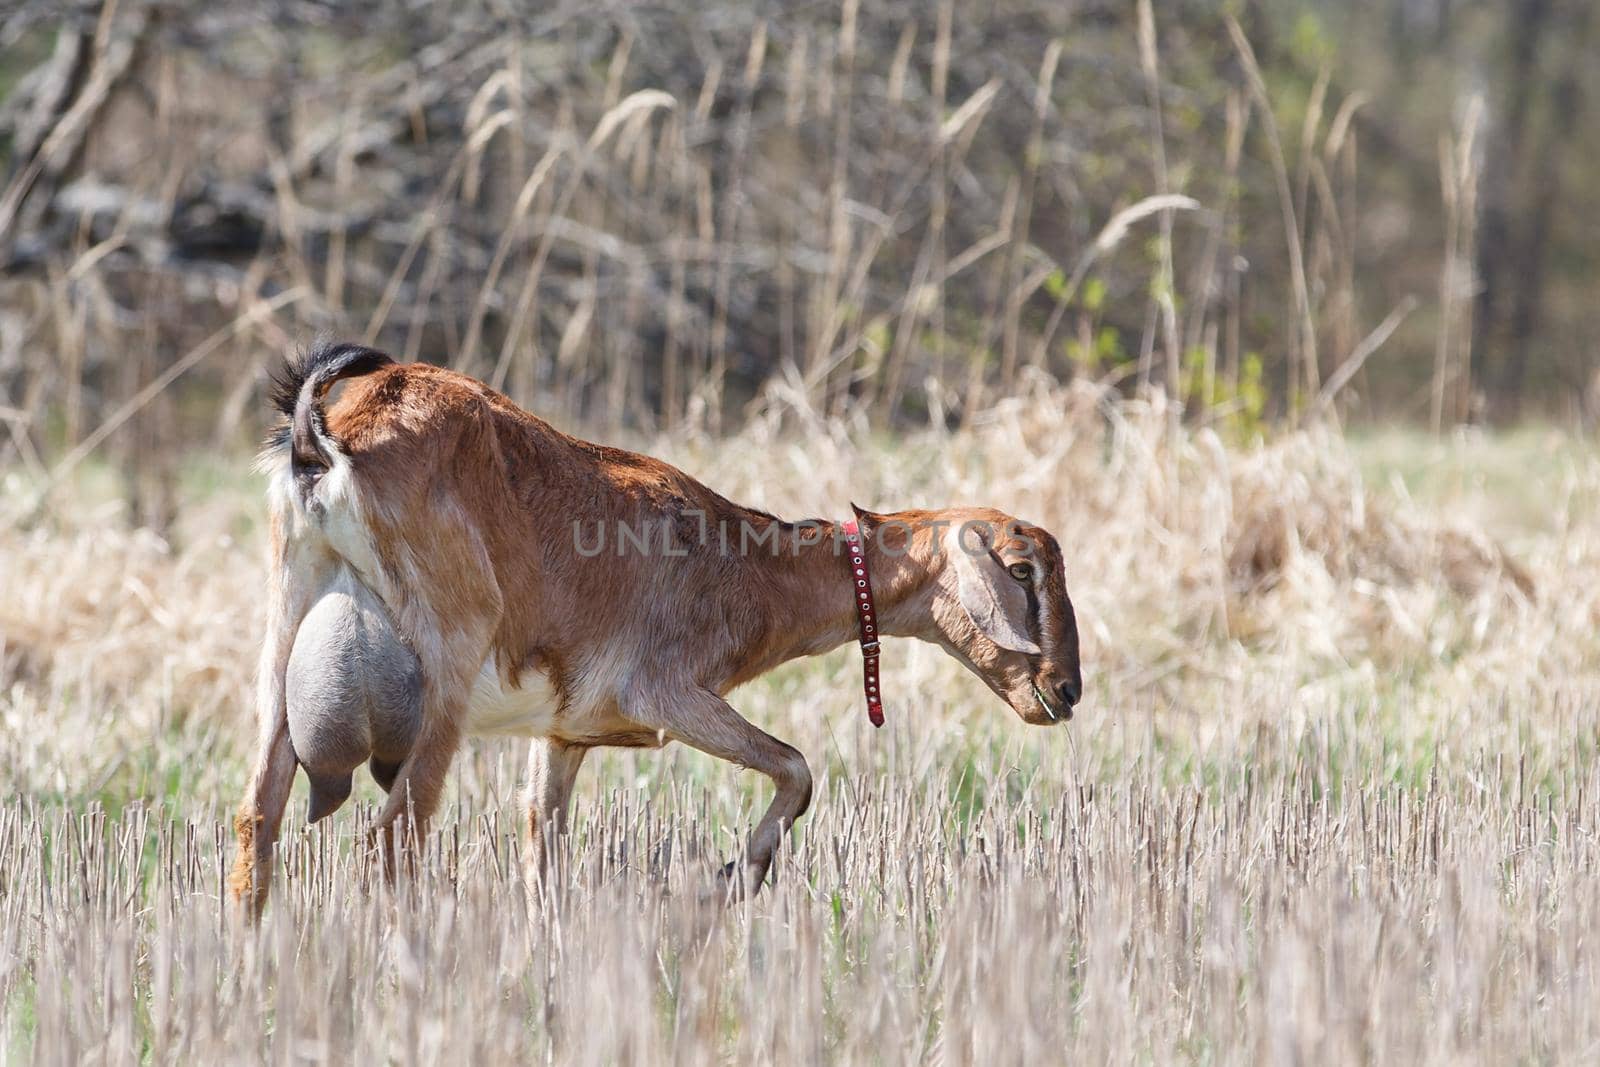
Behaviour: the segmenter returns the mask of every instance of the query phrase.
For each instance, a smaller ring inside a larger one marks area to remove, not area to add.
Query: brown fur
[[[560,698],[546,735],[532,743],[529,825],[536,841],[561,827],[573,777],[589,747],[683,742],[773,777],[779,793],[752,837],[744,870],[752,886],[764,876],[783,831],[809,804],[811,777],[801,754],[743,720],[722,698],[729,690],[793,658],[821,653],[856,636],[848,562],[833,544],[834,524],[820,523],[821,544],[795,547],[795,526],[733,503],[665,462],[565,435],[473,379],[425,364],[388,365],[350,381],[325,418],[326,431],[348,457],[355,493],[382,575],[368,575],[423,665],[423,732],[401,770],[381,822],[386,828],[410,814],[422,825],[433,811],[465,723],[473,680],[488,658],[505,686],[516,687],[538,673]],[[1081,691],[1076,634],[1059,545],[1048,533],[990,508],[860,514],[883,633],[934,641],[970,666],[1029,723],[1057,721],[1034,693],[1042,688],[1062,714]],[[278,647],[304,608],[294,569],[298,565],[286,517],[274,516],[274,623],[263,658],[263,753],[254,789],[240,817],[240,861],[234,877],[260,895],[278,816],[259,805],[281,791],[273,775],[274,720],[282,704]],[[1007,531],[977,565],[998,568],[1023,559],[1036,562],[1025,626],[1039,647],[1037,656],[1008,651],[984,636],[954,596],[949,529],[971,518]],[[617,555],[614,533],[620,524],[651,530],[652,552]],[[606,550],[591,559],[575,550],[573,521],[581,521],[587,542],[604,526]],[[739,551],[740,524],[780,537],[776,553],[767,543]],[[662,528],[673,530],[676,557],[661,554]],[[729,530],[729,552],[719,550],[719,529]]]

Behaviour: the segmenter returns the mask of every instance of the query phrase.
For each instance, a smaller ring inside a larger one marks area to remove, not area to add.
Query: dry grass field
[[[475,741],[463,754],[423,865],[394,887],[369,878],[353,847],[378,791],[360,782],[360,808],[307,831],[298,794],[269,913],[258,932],[239,928],[220,891],[252,737],[249,691],[261,600],[263,507],[243,456],[189,461],[167,538],[129,528],[105,470],[86,466],[36,515],[0,525],[0,1062],[502,1063],[1595,1062],[1600,1033],[1600,452],[1554,430],[1495,437],[1308,430],[1245,446],[1149,404],[1037,378],[961,430],[885,438],[774,400],[731,439],[677,432],[637,441],[732,496],[792,516],[981,500],[1046,524],[1062,538],[1082,632],[1087,695],[1069,729],[1028,728],[934,648],[887,643],[888,729],[872,731],[862,712],[853,650],[790,666],[734,694],[735,705],[809,755],[819,791],[766,890],[748,904],[708,905],[701,894],[764,803],[762,782],[684,749],[598,758],[581,780],[570,847],[556,877],[529,901],[519,877],[521,746]],[[3,473],[5,510],[18,513],[33,494],[21,472]]]
[[[339,5],[291,0],[16,0],[0,6],[0,1064],[1398,1063],[1600,1063],[1600,379],[1595,367],[1593,152],[1581,106],[1594,92],[1592,2],[989,2]],[[469,371],[565,429],[667,458],[731,498],[792,518],[959,503],[990,504],[1050,528],[1065,547],[1087,690],[1070,727],[1030,728],[936,648],[886,641],[887,729],[868,725],[854,648],[787,666],[731,695],[736,708],[807,754],[818,788],[760,895],[726,905],[707,893],[767,802],[766,781],[683,748],[590,758],[557,869],[531,896],[521,883],[523,746],[477,739],[462,751],[422,860],[390,884],[358,846],[382,793],[361,773],[353,806],[309,830],[298,786],[264,923],[243,926],[222,891],[254,737],[251,678],[263,621],[265,501],[249,457],[269,365],[319,331]]]

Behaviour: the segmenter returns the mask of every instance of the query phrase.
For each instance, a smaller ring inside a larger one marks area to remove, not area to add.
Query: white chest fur
[[[547,735],[553,730],[559,703],[557,694],[544,675],[536,670],[523,672],[518,686],[507,686],[491,657],[482,665],[474,683],[467,716],[467,732],[476,735],[508,735],[532,737]]]

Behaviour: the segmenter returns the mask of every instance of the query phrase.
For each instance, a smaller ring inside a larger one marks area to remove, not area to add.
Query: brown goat
[[[389,796],[378,825],[388,835],[409,818],[418,838],[437,806],[450,763],[464,734],[531,736],[528,822],[535,866],[562,828],[575,776],[588,750],[597,746],[657,747],[672,739],[769,776],[778,792],[748,841],[742,886],[759,886],[785,831],[808,807],[813,781],[802,753],[744,720],[724,699],[729,690],[793,658],[822,653],[856,637],[855,588],[834,522],[789,523],[732,503],[663,461],[564,435],[472,378],[425,364],[400,364],[359,345],[324,345],[287,364],[276,394],[286,424],[263,455],[272,509],[268,629],[258,673],[259,754],[236,826],[240,843],[231,888],[256,913],[269,883],[272,850],[297,765],[312,775],[312,819],[331,813],[349,792],[351,770],[367,757]],[[1076,627],[1059,546],[1051,534],[990,508],[874,514],[856,509],[882,633],[938,643],[980,677],[1028,723],[1064,722],[1082,693]],[[344,394],[324,412],[327,389],[348,377]]]

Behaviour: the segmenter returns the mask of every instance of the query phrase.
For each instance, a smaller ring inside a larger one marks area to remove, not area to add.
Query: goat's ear
[[[969,534],[964,546],[960,537],[952,537],[948,549],[952,554],[958,581],[958,592],[961,605],[979,631],[1000,647],[1030,655],[1040,655],[1040,647],[1026,634],[1027,597],[1021,585],[1003,571],[978,537]]]

